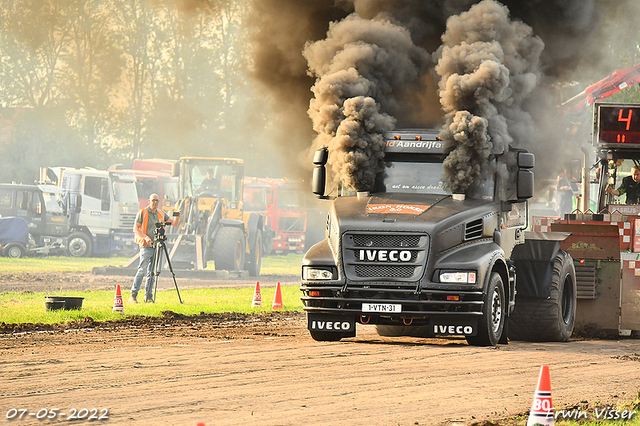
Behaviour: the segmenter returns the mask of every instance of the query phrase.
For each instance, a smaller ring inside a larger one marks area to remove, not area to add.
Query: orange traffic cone
[[[278,282],[276,288],[272,305],[272,310],[283,309],[282,297],[281,290],[280,282]]]
[[[256,282],[253,299],[251,307],[262,307],[262,300],[261,295],[259,282]]]
[[[536,424],[539,424],[547,426],[553,426],[555,423],[555,419],[552,401],[549,370],[549,367],[542,365],[540,372],[537,388],[535,392],[529,417],[527,422],[527,426],[532,426]]]
[[[122,298],[120,285],[119,284],[116,286],[116,290],[114,299],[113,312],[115,312],[124,313],[123,300]]]

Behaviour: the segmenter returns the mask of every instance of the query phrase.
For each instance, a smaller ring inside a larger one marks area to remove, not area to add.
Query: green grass
[[[7,273],[31,273],[50,272],[73,271],[91,271],[93,267],[114,266],[121,266],[129,260],[129,258],[123,257],[93,258],[79,258],[60,256],[51,256],[42,258],[32,257],[28,257],[17,259],[12,259],[5,257],[0,257],[0,271]]]
[[[115,292],[111,291],[87,291],[85,292],[39,293],[0,293],[0,321],[7,324],[26,323],[42,323],[46,324],[61,323],[90,317],[96,321],[104,321],[122,318],[123,314],[113,312]],[[184,304],[180,304],[176,290],[157,291],[156,304],[130,304],[127,300],[130,292],[123,290],[124,310],[124,316],[136,315],[145,316],[162,316],[161,312],[167,310],[186,315],[229,312],[250,313],[270,312],[276,288],[261,286],[262,308],[251,308],[255,288],[229,289],[192,289],[179,291]],[[82,310],[65,310],[47,311],[44,306],[45,296],[57,296],[84,297]],[[290,311],[302,311],[299,286],[281,286],[283,310]]]
[[[128,257],[107,257],[77,258],[61,256],[50,256],[52,257],[40,258],[31,257],[16,259],[12,259],[4,257],[0,257],[0,272],[11,273],[30,273],[72,271],[91,271],[94,267],[115,266],[122,266],[131,259]],[[301,254],[291,254],[284,256],[269,256],[263,258],[261,269],[261,274],[270,275],[293,275],[300,276],[302,256]],[[206,269],[213,270],[214,266],[213,262],[209,262]]]
[[[122,314],[112,312],[115,293],[111,291],[95,291],[77,292],[26,293],[0,293],[0,321],[8,324],[23,323],[61,323],[91,317],[97,322],[122,318]],[[127,303],[129,293],[127,289],[122,289],[123,294],[125,315],[160,316],[162,311],[168,310],[185,315],[228,312],[257,313],[270,311],[276,287],[261,287],[263,308],[251,308],[254,288],[232,289],[197,289],[181,290],[180,294],[184,303],[180,303],[175,289],[158,292],[155,305],[141,303],[134,305]],[[75,271],[91,271],[93,267],[108,266],[121,266],[130,259],[126,257],[90,258],[57,257],[12,259],[0,257],[0,271],[7,273],[33,273]],[[290,254],[286,256],[270,256],[263,259],[261,275],[300,275],[302,255]],[[56,296],[71,296],[84,297],[82,310],[68,310],[46,311],[44,304],[47,295]],[[281,286],[284,310],[302,310],[299,287],[294,286]],[[213,269],[212,262],[207,269]]]

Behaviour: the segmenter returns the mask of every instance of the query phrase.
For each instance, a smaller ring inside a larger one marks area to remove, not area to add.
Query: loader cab
[[[242,219],[242,202],[244,166],[242,159],[182,157],[179,162],[179,166],[175,172],[183,178],[180,179],[179,198],[184,199],[188,197],[199,197],[199,210],[209,210],[218,199],[223,199],[227,209],[234,211],[229,218]]]

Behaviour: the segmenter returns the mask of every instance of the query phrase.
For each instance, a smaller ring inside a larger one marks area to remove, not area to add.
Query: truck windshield
[[[122,181],[114,180],[113,185],[114,201],[119,202],[125,202],[138,203],[138,196],[136,186],[134,181]]]
[[[64,213],[63,207],[64,203],[61,193],[47,192],[42,191],[42,194],[44,199],[46,210],[50,213],[57,215],[63,215]]]
[[[443,166],[441,162],[420,162],[398,161],[387,161],[386,164],[384,185],[386,192],[393,193],[418,193],[441,194],[446,195],[451,194],[450,188],[443,175]]]
[[[409,157],[405,156],[398,158],[393,158],[386,162],[384,188],[385,192],[394,193],[411,193],[448,195],[452,193],[448,182],[444,175],[442,159],[431,156],[425,157],[414,155]],[[473,184],[466,192],[468,198],[487,200],[493,200],[495,183],[491,174],[487,179],[477,184]]]
[[[245,185],[243,195],[244,206],[245,210],[250,211],[267,211],[266,190],[267,188],[264,186],[259,186]]]
[[[161,177],[162,183],[162,187],[163,197],[170,200],[178,200],[179,196],[179,182],[178,178],[174,177]]]
[[[287,185],[289,186],[281,186],[278,190],[278,198],[277,202],[280,209],[297,209],[301,208],[302,202],[302,198],[304,193],[298,187]]]
[[[240,196],[239,173],[238,167],[234,164],[204,163],[199,164],[193,164],[188,171],[187,182],[191,183],[185,189],[188,196],[199,195],[205,195],[225,198],[229,201],[238,201]]]

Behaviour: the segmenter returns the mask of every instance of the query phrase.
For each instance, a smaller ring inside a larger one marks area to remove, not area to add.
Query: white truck
[[[52,167],[41,170],[41,181],[58,184],[63,190],[70,217],[70,231],[67,244],[68,254],[75,257],[83,257],[95,255],[128,254],[135,252],[133,226],[139,207],[135,175],[116,171],[109,171],[87,168]]]

